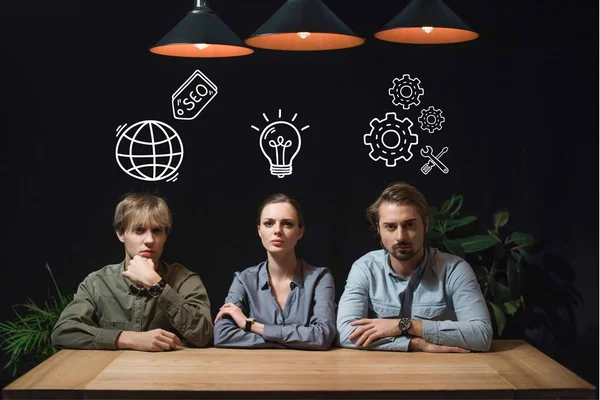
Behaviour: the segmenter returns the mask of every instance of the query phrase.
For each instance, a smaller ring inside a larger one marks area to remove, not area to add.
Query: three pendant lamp
[[[228,57],[248,55],[254,52],[253,48],[289,51],[311,51],[343,49],[358,46],[364,43],[365,39],[357,35],[326,6],[322,0],[287,0],[283,6],[248,38],[243,42],[210,8],[207,0],[195,0],[195,7],[166,35],[149,51],[157,54],[182,57]],[[440,0],[412,0],[401,12],[373,36],[379,39],[390,42],[420,44],[432,44],[455,43],[476,39],[479,35],[470,28]]]

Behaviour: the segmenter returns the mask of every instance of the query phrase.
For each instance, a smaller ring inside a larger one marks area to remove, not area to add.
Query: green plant
[[[50,267],[47,263],[46,268],[51,277],[57,296],[49,296],[42,306],[38,306],[33,300],[28,299],[26,303],[12,307],[16,315],[14,320],[0,323],[0,350],[10,357],[4,368],[13,367],[13,376],[15,376],[24,356],[37,363],[46,359],[56,352],[51,341],[51,333],[62,311],[72,299],[73,295],[62,295]],[[20,313],[17,308],[24,309]]]
[[[454,195],[449,199],[444,201],[440,208],[430,206],[430,227],[428,235],[431,246],[461,257],[469,262],[475,273],[495,323],[496,333],[501,336],[505,328],[508,315],[514,315],[520,309],[526,307],[522,294],[522,282],[523,270],[530,261],[529,249],[536,242],[531,235],[521,232],[514,232],[502,237],[500,231],[509,221],[509,210],[502,209],[495,212],[492,217],[493,229],[485,229],[485,231],[476,231],[478,219],[474,216],[465,216],[460,213],[463,203],[463,195]]]

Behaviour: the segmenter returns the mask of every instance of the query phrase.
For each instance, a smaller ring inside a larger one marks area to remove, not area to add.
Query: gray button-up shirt
[[[423,320],[423,339],[435,344],[455,346],[478,351],[487,351],[490,347],[493,334],[489,312],[472,268],[462,258],[430,248],[426,252],[423,262],[418,268],[425,268],[421,281],[414,294],[410,318]],[[358,327],[349,325],[353,321],[365,318],[399,318],[401,308],[400,295],[407,287],[408,281],[397,275],[390,266],[388,261],[389,253],[384,250],[377,250],[366,254],[354,263],[348,276],[344,292],[340,300],[337,321],[340,345],[344,347],[356,348],[348,336]],[[407,351],[410,339],[409,335],[382,338],[369,345],[367,349]]]
[[[232,303],[241,308],[246,316],[256,318],[257,322],[265,324],[263,336],[239,328],[233,320],[227,316],[215,323],[214,344],[219,347],[262,348],[288,348],[314,350],[326,350],[330,348],[336,336],[335,321],[335,292],[333,276],[326,267],[313,267],[302,260],[290,285],[291,290],[282,311],[271,291],[266,261],[240,272],[236,272],[225,303]]]

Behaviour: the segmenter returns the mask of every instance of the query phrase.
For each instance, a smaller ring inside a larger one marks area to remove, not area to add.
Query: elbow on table
[[[185,339],[192,344],[194,346],[199,348],[206,347],[210,344],[213,338],[213,330],[211,325],[209,329],[205,330],[205,331],[195,335],[191,337]]]
[[[228,326],[224,321],[220,321],[215,324],[214,328],[213,343],[214,347],[229,347],[230,342],[229,338],[231,334],[232,329],[238,329],[237,326],[233,327],[234,326]]]
[[[63,335],[62,329],[59,328],[61,327],[55,327],[52,332],[51,335],[51,339],[52,345],[56,348],[60,349],[68,347]]]
[[[351,332],[345,333],[344,329],[339,329],[338,332],[336,339],[336,345],[340,347],[345,348],[358,349],[357,348],[353,342],[349,339],[348,338]]]
[[[488,352],[491,348],[493,336],[493,330],[491,324],[491,322],[487,321],[482,321],[480,325],[481,338],[478,342],[474,344],[473,348],[471,350],[482,352]]]

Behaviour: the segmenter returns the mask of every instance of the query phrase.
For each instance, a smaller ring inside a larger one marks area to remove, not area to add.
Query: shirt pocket
[[[131,324],[130,322],[122,321],[112,321],[104,318],[100,318],[99,321],[99,325],[101,328],[119,330],[132,330],[131,328]]]
[[[438,304],[436,305],[413,305],[412,315],[417,319],[426,320],[440,320],[444,319],[443,316],[446,310],[447,306],[446,304]]]
[[[373,312],[377,318],[398,318],[400,314],[400,307],[398,306],[383,303],[373,302],[372,301],[371,308]]]

